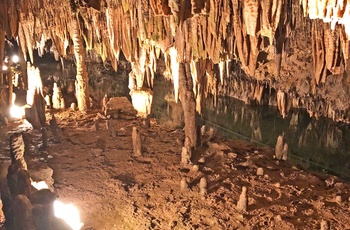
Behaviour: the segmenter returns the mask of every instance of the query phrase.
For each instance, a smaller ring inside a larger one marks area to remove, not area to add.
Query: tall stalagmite
[[[76,95],[78,103],[78,107],[80,111],[85,112],[89,109],[89,105],[88,78],[88,74],[86,70],[85,55],[85,49],[82,38],[79,25],[79,20],[78,22],[77,16],[78,16],[76,12],[73,12],[72,19],[72,24],[73,38],[72,38],[74,45],[74,52],[76,63],[77,73],[76,78],[77,82],[76,87]]]
[[[184,113],[185,125],[185,136],[190,139],[190,146],[194,148],[197,144],[197,134],[195,117],[196,109],[196,104],[193,91],[193,83],[189,63],[179,63],[179,95]]]

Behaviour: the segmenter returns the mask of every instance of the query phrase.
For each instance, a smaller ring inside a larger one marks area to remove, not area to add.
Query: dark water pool
[[[318,119],[310,118],[309,114],[304,110],[297,109],[290,111],[287,117],[283,119],[276,107],[268,106],[258,106],[246,105],[242,102],[236,99],[227,97],[218,98],[216,104],[214,104],[214,98],[209,96],[202,107],[202,114],[198,120],[209,127],[211,127],[227,139],[244,139],[249,142],[274,148],[279,135],[284,135],[285,139],[289,146],[289,151],[288,160],[299,167],[313,171],[335,175],[350,181],[350,130],[349,125],[334,122],[330,119],[322,118]],[[153,109],[153,116],[163,121],[172,120],[176,119],[172,111],[177,105],[173,101],[170,106],[164,99],[164,95],[161,90],[155,90]],[[179,122],[175,120],[176,125],[181,125]]]

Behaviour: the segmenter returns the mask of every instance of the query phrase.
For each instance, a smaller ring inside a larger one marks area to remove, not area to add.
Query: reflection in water
[[[285,140],[289,147],[289,151],[288,160],[306,169],[330,173],[341,177],[350,180],[350,146],[346,144],[350,142],[349,128],[348,125],[336,123],[329,119],[323,118],[318,119],[310,118],[306,111],[293,109],[287,113],[284,120],[276,107],[268,106],[259,106],[247,105],[243,102],[233,98],[225,97],[219,98],[214,102],[214,98],[209,96],[204,102],[202,109],[201,121],[207,126],[212,127],[218,131],[221,135],[229,139],[246,139],[256,143],[274,148],[279,135],[283,135]],[[182,105],[173,103],[168,104],[164,99],[164,95],[156,94],[153,106],[153,116],[163,121],[174,119],[174,113],[178,114],[180,110],[175,110],[176,106]]]
[[[307,112],[302,110],[291,110],[286,118],[282,118],[276,107],[266,106],[256,106],[246,105],[242,102],[228,97],[217,99],[217,104],[215,107],[212,98],[208,98],[205,102],[202,119],[204,124],[217,126],[221,134],[228,138],[239,138],[243,136],[248,138],[255,142],[274,147],[277,139],[279,135],[283,135],[290,148],[289,160],[311,170],[323,171],[340,176],[345,179],[350,179],[350,148],[347,144],[350,140],[348,125],[333,122],[329,119],[321,118],[317,120],[314,118],[310,118]]]

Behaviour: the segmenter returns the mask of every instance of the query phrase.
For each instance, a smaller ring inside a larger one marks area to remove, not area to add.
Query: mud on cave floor
[[[228,141],[216,135],[203,137],[203,145],[193,153],[193,164],[199,165],[199,171],[194,170],[193,165],[181,165],[181,149],[184,138],[183,129],[171,129],[152,120],[150,129],[142,128],[142,120],[135,117],[112,120],[116,131],[116,137],[111,136],[105,126],[104,121],[100,122],[100,130],[96,131],[94,121],[97,111],[86,114],[67,110],[54,114],[63,133],[62,143],[55,143],[49,131],[49,146],[46,152],[40,150],[40,133],[34,130],[26,131],[26,138],[31,146],[27,147],[26,155],[29,169],[32,161],[45,161],[54,171],[55,191],[62,201],[75,204],[79,208],[84,225],[83,229],[294,229],[319,229],[322,218],[328,221],[332,229],[350,229],[349,192],[350,184],[335,177],[316,175],[300,170],[285,162],[273,160],[273,150],[266,148],[261,148],[242,141]],[[133,126],[139,127],[142,138],[142,157],[132,157],[131,131]],[[248,187],[248,212],[238,212],[235,208],[243,186]],[[1,154],[7,155],[9,151],[5,128],[1,128]],[[202,198],[199,192],[199,180],[204,176],[208,183],[206,198]],[[180,185],[181,178],[187,178],[189,190],[181,190]],[[257,176],[257,170],[260,166],[264,171],[264,176]],[[337,202],[336,196],[341,196],[342,202]],[[7,129],[16,129],[13,123]]]

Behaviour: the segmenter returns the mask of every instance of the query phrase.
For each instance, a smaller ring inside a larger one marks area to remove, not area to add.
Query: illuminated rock
[[[145,117],[147,117],[151,112],[152,103],[153,99],[153,92],[149,90],[134,90],[132,91],[131,92],[132,104],[135,109],[138,113],[138,116]]]

